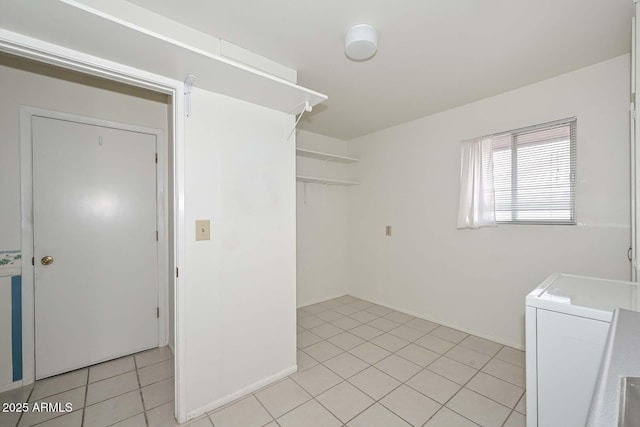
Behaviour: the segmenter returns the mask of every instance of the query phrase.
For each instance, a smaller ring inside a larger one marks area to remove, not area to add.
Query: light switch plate
[[[206,240],[210,240],[210,220],[196,220],[196,241]]]

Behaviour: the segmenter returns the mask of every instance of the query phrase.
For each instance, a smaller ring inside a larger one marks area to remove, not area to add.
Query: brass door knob
[[[43,265],[50,265],[54,262],[54,258],[50,256],[46,256],[41,259],[42,266]]]

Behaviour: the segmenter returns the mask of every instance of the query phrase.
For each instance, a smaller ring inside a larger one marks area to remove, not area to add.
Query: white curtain
[[[458,225],[458,229],[467,228],[476,229],[480,227],[496,226],[495,213],[495,195],[493,179],[492,138],[481,138],[462,142],[461,153],[460,191]]]

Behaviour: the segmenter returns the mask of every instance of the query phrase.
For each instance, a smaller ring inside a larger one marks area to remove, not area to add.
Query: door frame
[[[172,148],[173,160],[168,166],[173,169],[173,181],[168,184],[173,187],[173,199],[171,203],[173,214],[174,255],[173,259],[177,274],[173,279],[175,293],[174,306],[175,335],[174,340],[175,375],[175,403],[174,412],[179,423],[187,422],[186,381],[186,286],[180,286],[186,282],[188,272],[185,266],[185,210],[184,206],[185,194],[185,139],[184,135],[185,121],[185,86],[183,82],[84,53],[0,28],[0,51],[10,54],[94,76],[147,89],[168,95],[171,100],[168,127],[173,144]],[[23,371],[23,385],[33,382],[34,372]],[[28,318],[23,311],[23,327],[33,326],[33,318]],[[31,217],[32,213],[22,211],[22,222]],[[23,340],[23,363],[26,352],[24,348],[27,340]],[[29,302],[23,294],[23,308]]]
[[[22,259],[28,263],[33,257],[34,240],[33,207],[33,170],[32,117],[39,117],[153,135],[156,137],[157,164],[156,169],[156,221],[158,229],[157,262],[157,303],[159,308],[158,329],[158,346],[166,346],[169,340],[168,291],[169,282],[168,273],[168,238],[169,226],[166,212],[168,201],[166,164],[167,140],[162,130],[106,120],[35,107],[20,105],[20,142],[21,176],[22,246]],[[22,274],[23,294],[23,315],[33,320],[33,325],[23,327],[23,371],[32,373],[35,380],[35,313],[35,264],[30,267],[23,263]],[[25,298],[28,304],[24,304]]]

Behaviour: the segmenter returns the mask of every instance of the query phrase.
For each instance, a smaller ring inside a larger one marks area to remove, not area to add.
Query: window
[[[462,142],[461,153],[460,198],[458,228],[475,228],[494,225],[498,223],[539,224],[575,224],[576,119],[572,118],[515,130]]]
[[[569,224],[575,223],[576,118],[545,124],[516,130],[493,138],[493,172],[495,196],[495,218],[498,223]]]

